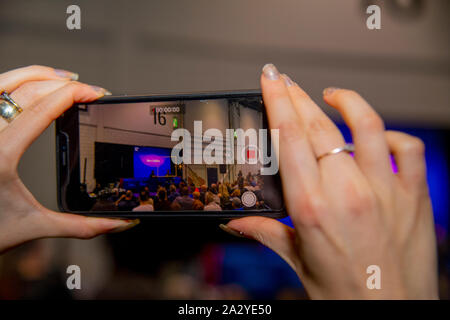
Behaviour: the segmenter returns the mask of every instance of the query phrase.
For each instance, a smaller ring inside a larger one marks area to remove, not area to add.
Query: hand
[[[322,158],[318,161],[317,157],[345,144],[340,131],[302,89],[285,75],[280,75],[273,65],[266,65],[261,80],[263,97],[267,110],[270,128],[279,128],[280,170],[287,209],[295,230],[273,219],[261,217],[249,217],[231,221],[223,228],[231,233],[253,238],[277,252],[297,273],[311,298],[354,299],[378,298],[385,299],[438,299],[436,247],[432,211],[427,185],[423,143],[419,139],[403,133],[394,131],[385,131],[382,120],[365,100],[354,91],[332,88],[324,90],[324,101],[338,110],[351,130],[355,147],[354,157],[344,152]],[[366,283],[368,276],[366,270],[369,265],[378,265],[381,271],[381,290],[368,290]],[[399,174],[393,174],[390,161],[390,152],[394,155]]]
[[[17,169],[20,158],[33,141],[61,114],[76,102],[88,102],[99,98],[108,93],[105,89],[76,82],[77,75],[67,71],[40,66],[30,66],[0,74],[0,93],[5,91],[24,111],[9,123],[0,116],[0,253],[7,249],[33,239],[48,237],[66,237],[89,238],[105,232],[122,231],[137,224],[138,220],[133,221],[127,220],[99,218],[93,218],[77,215],[54,212],[43,207],[32,195],[23,184],[18,176]]]

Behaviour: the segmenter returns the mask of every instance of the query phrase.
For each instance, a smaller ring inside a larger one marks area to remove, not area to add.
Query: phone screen
[[[62,187],[63,207],[69,211],[127,214],[183,213],[226,214],[237,215],[282,211],[283,205],[278,170],[277,148],[278,132],[268,128],[261,95],[255,96],[139,102],[126,101],[85,104],[76,106],[72,116],[65,115],[59,123],[59,132],[70,133],[70,144],[67,148],[73,163],[69,167],[69,178]]]

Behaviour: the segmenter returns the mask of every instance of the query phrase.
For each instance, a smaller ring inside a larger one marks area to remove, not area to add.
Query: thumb
[[[51,211],[47,211],[45,214],[47,222],[43,224],[46,230],[44,232],[46,237],[71,237],[84,239],[88,239],[104,233],[110,233],[121,232],[131,228],[140,223],[140,219],[131,220],[111,218],[105,218],[89,217],[73,214],[55,212]]]
[[[300,266],[299,254],[297,248],[297,237],[294,229],[272,218],[260,217],[245,217],[236,220],[232,220],[226,225],[222,224],[220,225],[221,229],[233,235],[253,239],[274,251],[289,264],[291,268],[298,273]]]

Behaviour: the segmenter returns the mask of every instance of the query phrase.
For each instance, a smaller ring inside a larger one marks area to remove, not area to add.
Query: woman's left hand
[[[75,81],[77,75],[67,71],[41,66],[29,66],[0,74],[0,93],[7,92],[10,96],[24,111],[9,123],[0,116],[0,253],[7,249],[33,239],[48,237],[64,237],[91,238],[102,233],[123,231],[137,224],[139,220],[128,220],[97,218],[55,212],[44,207],[38,202],[24,185],[17,174],[17,166],[22,155],[31,144],[54,120],[75,103],[93,101],[105,95],[109,92],[102,88],[85,84]]]

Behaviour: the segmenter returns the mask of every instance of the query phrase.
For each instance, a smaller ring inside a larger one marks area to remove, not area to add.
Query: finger
[[[396,131],[386,131],[386,136],[387,142],[391,151],[394,156],[398,171],[398,177],[405,188],[408,189],[417,191],[422,189],[424,183],[426,183],[426,173],[425,150],[425,146],[422,140],[418,138],[402,132]]]
[[[6,92],[10,93],[24,83],[28,81],[49,80],[67,79],[74,80],[78,80],[78,74],[64,70],[51,68],[44,66],[34,65],[16,69],[0,74],[0,92],[6,91]]]
[[[305,126],[312,147],[316,156],[317,157],[335,148],[343,146],[345,142],[339,130],[335,125],[304,91],[286,75],[283,75],[290,97],[295,109]]]
[[[283,187],[287,200],[288,211],[292,214],[299,211],[293,204],[306,198],[311,194],[315,193],[318,188],[319,178],[318,168],[315,156],[307,138],[303,125],[295,110],[284,82],[277,70],[273,65],[266,65],[263,69],[263,74],[261,77],[261,84],[264,102],[267,112],[269,124],[272,129],[279,129],[279,161]],[[292,215],[295,224],[296,217]],[[298,190],[302,190],[299,196]],[[272,143],[276,144],[276,140]]]
[[[22,109],[26,109],[31,105],[35,104],[46,95],[58,89],[68,83],[69,80],[47,80],[45,81],[33,81],[27,82],[14,91],[10,96]],[[0,132],[9,125],[6,120],[0,119]]]
[[[270,248],[283,258],[294,270],[300,270],[300,262],[298,256],[296,234],[294,229],[274,219],[263,217],[246,217],[230,221],[226,226],[221,224],[221,228],[232,235],[241,236],[253,239]]]
[[[298,84],[292,81],[287,75],[283,75],[292,102],[298,114],[305,126],[308,137],[315,154],[318,157],[334,149],[345,145],[345,141],[340,131],[333,122],[317,105]],[[348,153],[343,152],[332,156],[323,158],[318,161],[319,167],[324,169],[320,171],[322,179],[328,178],[337,183],[341,179],[347,179],[350,177],[355,177],[356,171],[359,171],[353,159]],[[336,170],[336,166],[339,166],[340,170]]]
[[[41,232],[46,237],[71,237],[84,239],[88,239],[104,233],[113,233],[125,231],[135,226],[140,223],[139,219],[131,220],[104,218],[88,217],[79,215],[64,213],[53,212],[45,209],[43,223],[41,224],[43,229]]]
[[[16,166],[18,161],[23,153],[28,147],[50,124],[54,120],[62,114],[67,109],[75,103],[92,101],[110,93],[102,88],[88,85],[72,81],[44,98],[37,104],[26,109],[0,133],[0,144],[4,153],[10,157],[12,166]]]
[[[389,151],[385,135],[384,123],[380,117],[364,99],[354,91],[335,88],[329,88],[324,90],[324,100],[330,105],[335,108],[340,112],[351,131],[355,148],[355,159],[362,172],[366,175],[371,184],[375,184],[377,190],[387,189],[384,186],[392,184],[393,175],[390,164]]]
[[[12,92],[9,96],[23,109],[25,109],[32,105],[36,104],[40,99],[49,94],[66,85],[70,80],[46,80],[44,81],[30,81],[25,83]]]

